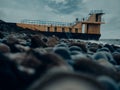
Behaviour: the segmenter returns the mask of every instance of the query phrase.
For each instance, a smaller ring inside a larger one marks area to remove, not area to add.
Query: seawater
[[[120,45],[120,39],[101,39],[98,41],[105,43],[117,45]]]

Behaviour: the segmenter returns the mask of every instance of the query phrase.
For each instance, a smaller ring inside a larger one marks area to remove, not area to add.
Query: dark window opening
[[[75,28],[75,33],[78,33],[78,28]]]
[[[72,28],[69,28],[69,32],[72,32]]]
[[[62,28],[62,32],[65,32],[65,28]]]
[[[57,27],[55,27],[54,30],[54,32],[57,32]]]
[[[88,34],[89,25],[87,23],[87,32]]]
[[[47,31],[49,32],[50,31],[50,27],[47,27]]]
[[[96,22],[98,22],[98,16],[100,15],[96,15]]]

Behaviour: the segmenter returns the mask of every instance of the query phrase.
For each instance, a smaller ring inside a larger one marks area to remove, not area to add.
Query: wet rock
[[[42,36],[37,35],[33,35],[32,37],[31,35],[31,46],[32,48],[43,47],[47,47],[46,43],[42,40]]]
[[[53,51],[53,47],[48,47],[44,48],[48,53],[52,52]]]
[[[76,46],[72,46],[68,48],[70,49],[68,50],[73,51],[77,51],[82,52],[82,49],[80,47]]]
[[[116,64],[120,65],[120,53],[119,52],[116,52],[112,53],[114,60],[118,63]]]
[[[95,60],[104,59],[108,61],[108,59],[106,55],[102,52],[98,52],[94,54],[93,57]]]
[[[63,47],[68,48],[68,45],[65,43],[61,42],[60,44],[55,45],[55,47]]]
[[[50,47],[54,47],[57,43],[58,45],[59,39],[56,37],[49,37],[48,42],[47,40],[47,45]]]
[[[16,36],[12,35],[8,36],[8,37],[6,41],[6,43],[11,45],[14,44],[18,44],[19,42]]]
[[[71,46],[77,46],[81,48],[84,53],[87,53],[86,43],[84,42],[78,42],[76,43],[71,43]]]
[[[115,51],[113,47],[111,46],[113,45],[105,44],[104,47],[106,47],[111,51],[109,52],[114,52]]]
[[[98,81],[101,82],[102,85],[108,90],[119,90],[119,88],[117,84],[112,78],[106,76],[102,76],[98,78]]]
[[[117,71],[114,65],[112,64],[108,61],[104,59],[101,59],[96,61],[101,65],[103,65],[103,66],[113,70],[116,71]]]
[[[65,72],[61,71],[61,72],[54,73],[50,74],[50,73],[45,75],[42,79],[43,80],[39,80],[34,83],[32,83],[34,84],[27,89],[28,90],[60,90],[58,89],[65,90],[69,90],[67,89],[76,90],[80,90],[78,89],[87,90],[105,90],[105,88],[99,83],[94,79],[88,76],[82,75],[83,74],[78,74],[70,72]]]
[[[15,90],[19,90],[23,89],[23,87],[26,82],[24,78],[26,78],[28,80],[27,75],[24,74],[26,73],[22,73],[22,72],[18,70],[17,65],[8,58],[0,53],[0,59],[1,57],[0,62],[0,78],[1,76],[0,83],[0,89],[2,90],[6,90],[10,89]],[[27,77],[25,77],[26,75]]]
[[[117,63],[113,58],[112,54],[108,52],[103,52],[107,57],[108,61],[114,65],[118,64]]]
[[[0,52],[3,53],[9,53],[11,51],[9,46],[5,44],[1,43],[0,44]]]
[[[46,54],[48,52],[43,48],[35,48],[34,51],[39,53],[40,54]]]
[[[69,50],[64,47],[55,47],[53,50],[53,52],[59,55],[66,60],[70,60],[71,59],[70,52]]]
[[[95,43],[92,43],[88,44],[87,48],[91,51],[95,53],[97,50],[98,48],[99,50],[99,45]]]
[[[110,52],[110,51],[107,47],[103,47],[103,48],[97,50],[97,52],[102,51]]]
[[[120,75],[117,75],[116,71],[113,70],[109,68],[107,68],[102,65],[101,65],[95,61],[88,59],[83,58],[85,59],[73,60],[75,61],[73,66],[75,71],[80,72],[87,73],[85,74],[91,75],[95,77],[102,76],[100,75],[105,75],[110,77],[116,80],[119,80],[120,78],[118,76]]]
[[[71,56],[73,61],[77,59],[87,59],[87,56],[84,54],[80,52],[78,54],[76,51],[76,55],[74,50],[74,55],[72,54]]]
[[[0,39],[4,38],[4,34],[0,31]]]
[[[45,38],[42,38],[43,43],[44,42],[47,42],[48,40],[48,39],[44,37]]]
[[[18,44],[16,44],[15,47],[21,52],[26,52],[30,50],[30,47],[29,46],[25,46]]]

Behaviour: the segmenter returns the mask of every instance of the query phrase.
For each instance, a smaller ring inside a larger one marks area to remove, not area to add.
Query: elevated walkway
[[[29,20],[25,19],[21,21],[21,23],[26,24],[31,24],[42,25],[46,25],[59,26],[72,26],[76,23],[74,22],[69,23],[67,22],[59,22],[53,21],[49,21],[35,20]]]

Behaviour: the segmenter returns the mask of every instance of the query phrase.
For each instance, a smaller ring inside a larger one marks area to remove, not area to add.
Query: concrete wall
[[[100,34],[100,25],[98,24],[89,24],[85,26],[85,33],[92,34]],[[87,29],[87,27],[88,27],[88,28]]]
[[[60,26],[46,25],[41,25],[27,24],[17,23],[17,26],[24,28],[29,29],[40,31],[42,31],[49,32],[47,31],[51,32],[70,32],[70,28],[71,28],[71,32],[74,33],[82,33],[82,25],[85,24],[85,29],[84,33],[91,34],[100,34],[100,30],[101,20],[101,15],[97,14],[92,14],[88,19],[88,20],[83,21],[79,22],[81,21],[77,21],[75,25],[71,26]],[[97,16],[97,20],[96,18]],[[55,30],[56,27],[56,31]]]
[[[70,28],[71,28],[71,31],[72,33],[82,33],[82,27],[81,26],[82,24],[78,24],[74,26],[52,26],[52,25],[33,25],[33,24],[22,24],[22,23],[17,23],[17,26],[22,27],[22,28],[26,28],[27,29],[37,30],[37,31],[46,31],[47,32],[47,31],[50,31],[50,32],[55,32],[55,27],[56,27],[56,30],[57,32],[63,32],[63,29],[64,29],[64,32],[70,32]],[[76,32],[76,29],[77,29],[77,32]],[[49,27],[49,28],[48,28]],[[48,29],[49,29],[49,30]]]

